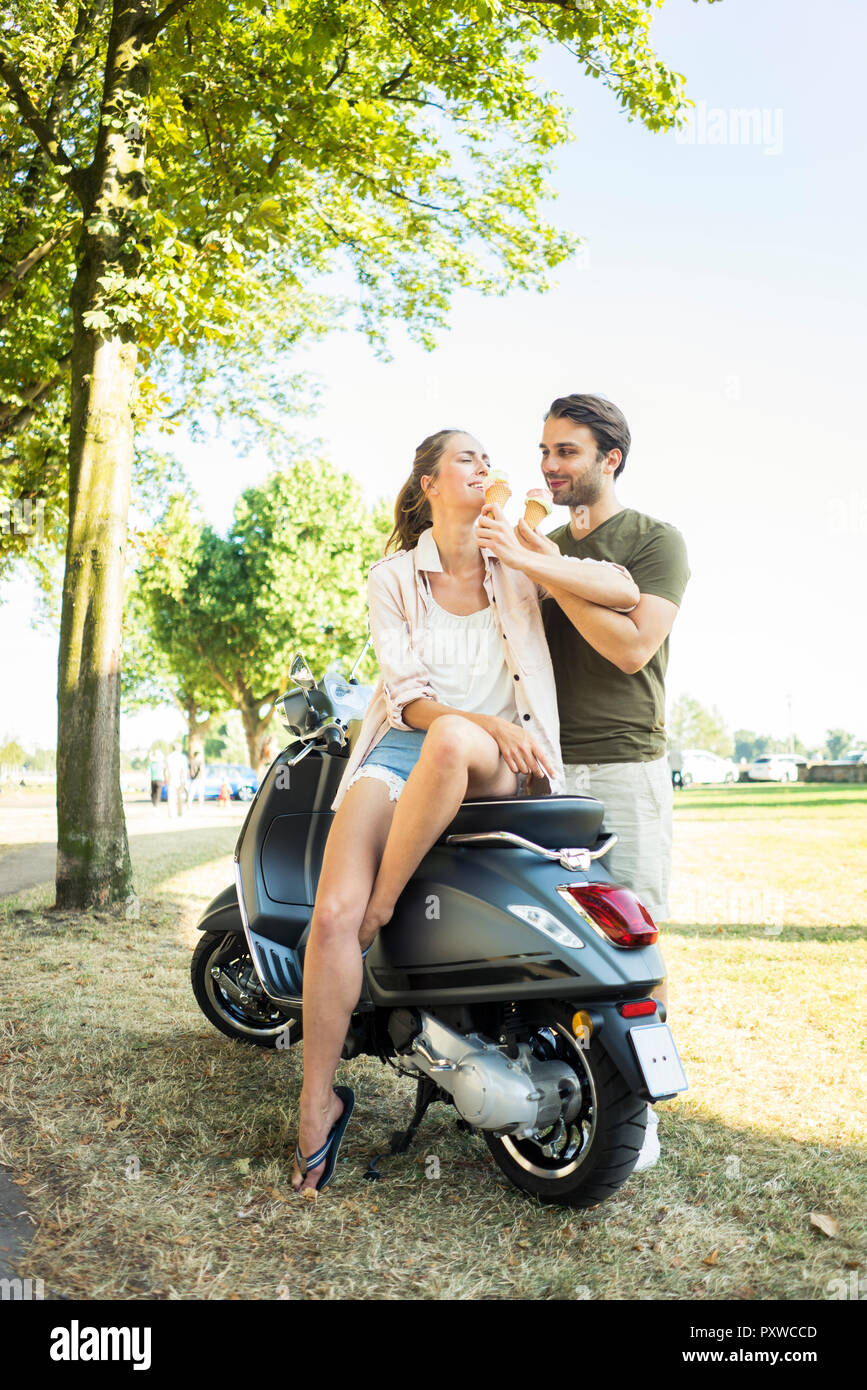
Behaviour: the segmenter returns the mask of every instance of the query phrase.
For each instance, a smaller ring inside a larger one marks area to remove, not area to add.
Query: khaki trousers
[[[615,882],[631,889],[645,905],[656,924],[667,920],[670,914],[668,895],[671,867],[673,789],[667,755],[653,761],[609,764],[565,764],[566,791],[571,794],[589,795],[603,801],[605,808],[603,828],[618,835],[618,842],[604,858],[604,863]]]

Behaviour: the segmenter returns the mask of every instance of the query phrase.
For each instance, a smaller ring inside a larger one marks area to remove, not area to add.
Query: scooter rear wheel
[[[496,1164],[516,1187],[544,1202],[577,1207],[592,1207],[612,1196],[629,1178],[641,1151],[646,1125],[646,1103],[633,1094],[598,1040],[591,1040],[589,1048],[582,1047],[570,1029],[571,1014],[556,1010],[549,1025],[536,1029],[529,1040],[533,1051],[542,1060],[565,1060],[577,1072],[582,1092],[581,1110],[570,1123],[552,1127],[535,1139],[483,1134]]]

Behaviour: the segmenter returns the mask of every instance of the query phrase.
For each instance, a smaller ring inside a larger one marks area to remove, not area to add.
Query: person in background
[[[220,805],[224,807],[228,806],[231,801],[231,787],[228,781],[224,778],[220,787],[218,800]]]
[[[166,760],[166,773],[168,812],[170,819],[183,814],[189,774],[188,761],[182,750],[180,743],[176,743]]]
[[[152,749],[149,758],[150,795],[153,807],[157,807],[161,794],[161,789],[165,780],[165,759],[163,753],[156,749]]]
[[[191,808],[198,797],[200,805],[204,805],[205,777],[205,766],[202,743],[197,742],[192,745],[189,765],[190,781],[190,802]]]
[[[683,756],[682,751],[679,746],[673,745],[669,750],[668,756],[669,766],[671,772],[672,786],[679,789],[683,789]]]

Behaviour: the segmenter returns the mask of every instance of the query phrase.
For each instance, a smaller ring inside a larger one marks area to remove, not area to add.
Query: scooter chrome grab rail
[[[515,833],[507,831],[481,832],[449,835],[446,839],[447,844],[493,843],[508,844],[528,850],[542,857],[559,862],[565,868],[571,871],[580,871],[589,869],[591,861],[598,859],[608,852],[618,840],[617,834],[610,834],[599,848],[592,850],[581,848],[565,848],[558,850],[550,850],[536,844]]]

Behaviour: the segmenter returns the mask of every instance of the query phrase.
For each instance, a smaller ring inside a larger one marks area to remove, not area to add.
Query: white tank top
[[[484,713],[517,722],[517,711],[512,678],[506,664],[503,639],[497,627],[491,605],[470,615],[453,614],[443,609],[428,590],[430,603],[422,658],[430,674],[430,683],[439,702],[469,713]]]

